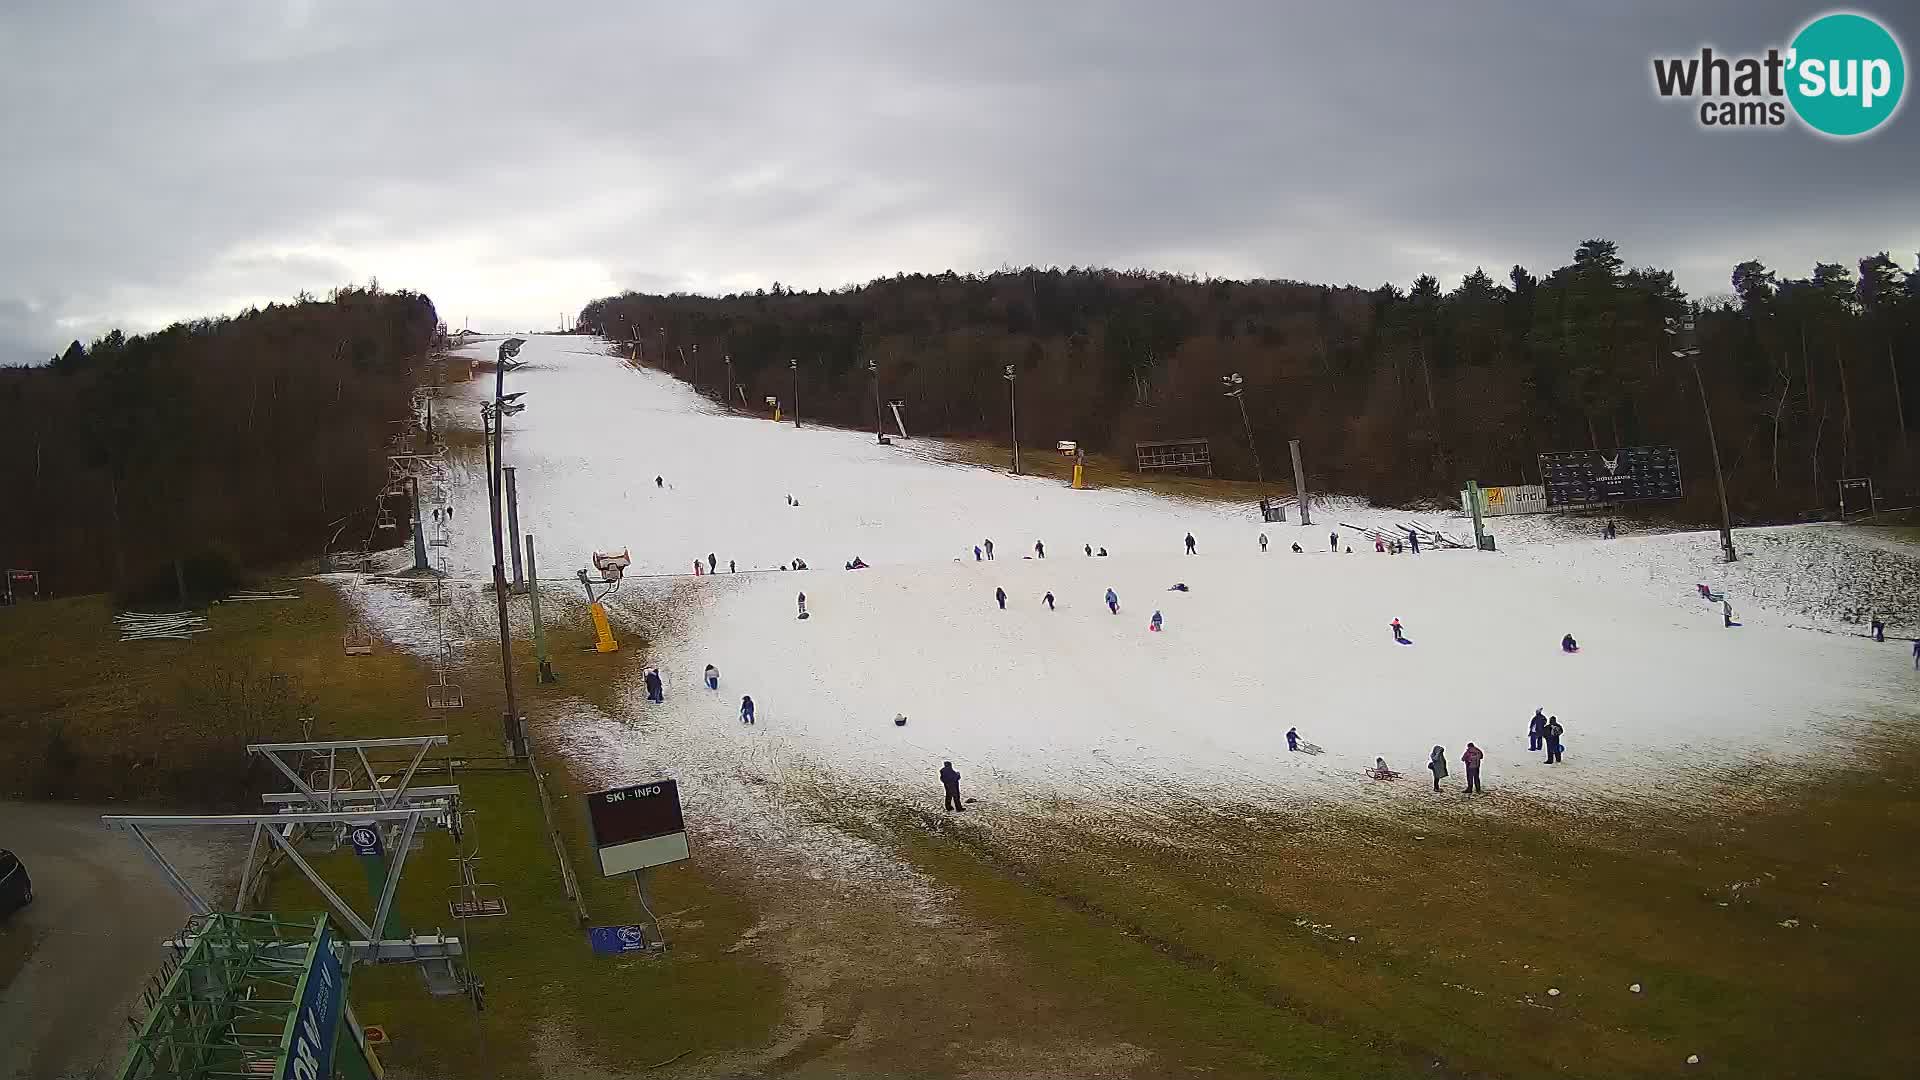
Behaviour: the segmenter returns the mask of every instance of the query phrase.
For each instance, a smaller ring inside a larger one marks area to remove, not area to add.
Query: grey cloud
[[[14,164],[1,178],[0,348],[48,356],[73,335],[114,321],[193,316],[376,275],[483,325],[540,325],[605,289],[837,285],[895,271],[1103,263],[1367,284],[1518,263],[1549,270],[1589,235],[1618,238],[1631,263],[1670,266],[1694,293],[1721,292],[1731,262],[1757,256],[1790,272],[1887,248],[1905,263],[1920,243],[1911,183],[1920,159],[1912,108],[1870,141],[1832,144],[1798,131],[1713,136],[1650,89],[1648,58],[1712,45],[1745,51],[1780,42],[1814,9],[1776,2],[1673,5],[1127,3],[569,5],[561,9],[477,1],[415,4],[44,5],[0,15],[0,139]],[[1914,49],[1911,17],[1879,11]]]

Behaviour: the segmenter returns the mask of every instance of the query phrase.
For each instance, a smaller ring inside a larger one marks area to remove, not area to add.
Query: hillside
[[[868,365],[877,367],[880,397],[903,399],[911,431],[1006,439],[1010,420],[1006,366],[1016,371],[1021,443],[1047,449],[1059,438],[1129,458],[1136,439],[1208,436],[1218,475],[1252,480],[1257,468],[1238,406],[1223,393],[1222,375],[1241,374],[1248,425],[1269,479],[1286,473],[1287,439],[1301,439],[1316,484],[1391,502],[1452,493],[1468,477],[1491,483],[1538,482],[1538,453],[1592,447],[1672,443],[1680,448],[1689,498],[1677,511],[1695,522],[1715,516],[1710,452],[1693,368],[1674,358],[1663,320],[1690,307],[1667,270],[1628,267],[1610,241],[1588,240],[1567,264],[1541,276],[1515,265],[1501,282],[1478,270],[1449,293],[1425,275],[1408,291],[1274,281],[1210,280],[1089,268],[1008,270],[988,275],[900,275],[829,293],[763,292],[715,297],[620,294],[584,306],[579,328],[603,335],[735,407],[759,409],[770,395],[808,416],[870,429],[876,396]],[[1823,515],[1835,502],[1835,479],[1871,475],[1885,493],[1915,490],[1915,465],[1905,446],[1920,382],[1917,279],[1878,254],[1849,267],[1822,263],[1801,279],[1784,280],[1757,262],[1730,268],[1733,295],[1701,303],[1700,363],[1737,518],[1776,521]]]

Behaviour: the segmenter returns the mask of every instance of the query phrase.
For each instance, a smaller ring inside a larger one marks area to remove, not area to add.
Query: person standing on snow
[[[1339,533],[1336,531],[1330,533],[1330,548],[1333,553],[1339,553]]]
[[[664,484],[663,477],[659,475],[656,475],[655,482],[657,488],[663,488]]]
[[[939,774],[944,792],[943,811],[948,812],[964,812],[959,785],[961,776],[953,767],[952,762],[949,760],[944,762]]]
[[[1480,780],[1480,767],[1485,754],[1470,741],[1462,757],[1466,772],[1468,793],[1484,793]]]
[[[1266,533],[1260,533],[1258,540],[1259,547],[1262,553],[1267,552],[1269,542]]]
[[[1562,739],[1564,729],[1556,717],[1550,717],[1543,731],[1548,756],[1545,762],[1549,764],[1562,763],[1564,749]]]
[[[737,573],[737,568],[735,560],[729,559],[729,573]]]
[[[979,545],[975,545],[973,551],[977,563],[982,561],[982,550]]]
[[[1189,532],[1185,537],[1185,544],[1186,554],[1191,555],[1197,554],[1196,545],[1196,541],[1193,535]]]
[[[1438,793],[1441,789],[1441,780],[1448,775],[1448,769],[1445,752],[1443,746],[1435,745],[1431,752],[1428,767],[1433,775],[1433,791]]]
[[[797,604],[798,610],[797,618],[801,620],[809,619],[809,615],[806,604],[806,598],[804,592],[798,594]]]
[[[994,545],[990,538],[984,541],[984,550],[986,559],[990,561],[994,559]]]
[[[1915,670],[1920,670],[1920,637],[1913,640],[1913,653]]]
[[[1285,736],[1290,753],[1298,751],[1298,744],[1299,738],[1296,727],[1290,727]]]
[[[1884,642],[1885,638],[1884,633],[1884,622],[1876,615],[1871,622],[1871,637],[1876,642]]]
[[[1386,550],[1386,546],[1384,540],[1379,537],[1375,537],[1375,547],[1376,553],[1384,553]]]
[[[1085,555],[1088,557],[1092,557],[1093,553],[1091,544],[1086,544],[1084,547]]]
[[[755,705],[750,695],[743,695],[740,708],[740,719],[743,724],[752,725],[756,723],[755,714]]]
[[[1418,534],[1412,530],[1408,530],[1409,546],[1412,554],[1417,555],[1420,553],[1420,544]]]
[[[717,690],[719,681],[719,672],[716,666],[709,664],[704,668],[704,680],[706,685],[709,690]]]
[[[644,679],[648,700],[655,703],[663,702],[663,683],[657,668],[649,668],[645,675]]]
[[[1396,616],[1392,621],[1390,625],[1394,640],[1398,643],[1405,643],[1406,641],[1402,625]]]
[[[1111,613],[1117,615],[1118,607],[1118,599],[1117,595],[1113,589],[1109,588],[1104,595],[1105,602],[1109,608]],[[1920,649],[1916,649],[1916,653],[1920,656]]]
[[[710,553],[707,557],[708,567],[709,574],[717,571],[717,561],[715,553]]]
[[[1150,620],[1150,631],[1159,633],[1162,629],[1163,620],[1161,611],[1155,610]]]
[[[1054,595],[1049,591],[1044,594],[1043,600],[1050,611],[1055,609],[1055,599]]]
[[[998,605],[1001,610],[1005,610],[1006,606],[1006,594],[1003,588],[996,586],[995,597]]]
[[[1722,599],[1723,617],[1723,626],[1729,628],[1734,625],[1733,618],[1733,614],[1729,600]]]
[[[1034,546],[1037,558],[1044,559],[1045,555],[1044,543],[1037,540]]]
[[[1528,728],[1529,750],[1537,752],[1541,749],[1544,738],[1544,729],[1548,721],[1543,709],[1537,708],[1529,722]]]

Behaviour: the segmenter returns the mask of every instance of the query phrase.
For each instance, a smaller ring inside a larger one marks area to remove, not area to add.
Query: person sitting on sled
[[[1378,780],[1395,780],[1400,778],[1400,774],[1389,768],[1382,757],[1377,757],[1375,766],[1369,775]]]
[[[1561,647],[1563,652],[1571,654],[1579,651],[1578,645],[1571,633],[1563,636]]]

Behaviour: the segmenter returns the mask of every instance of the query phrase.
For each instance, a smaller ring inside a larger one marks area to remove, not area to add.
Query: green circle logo
[[[1787,96],[1800,119],[1821,134],[1842,138],[1866,134],[1889,120],[1899,108],[1904,93],[1905,71],[1903,52],[1892,34],[1872,18],[1852,13],[1833,13],[1816,18],[1799,31],[1790,45]]]

